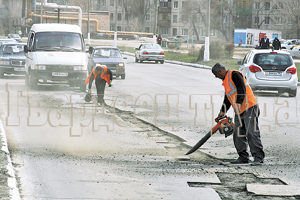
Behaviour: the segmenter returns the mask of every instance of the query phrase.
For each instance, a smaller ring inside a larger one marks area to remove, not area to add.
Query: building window
[[[228,23],[228,16],[224,16],[223,19],[223,23]]]
[[[114,0],[110,0],[110,6],[114,6]]]
[[[145,27],[145,31],[146,33],[150,33],[150,27]]]
[[[282,3],[280,2],[276,3],[275,2],[274,9],[277,10],[281,10],[282,8]]]
[[[188,16],[186,15],[182,15],[182,20],[180,21],[184,22],[188,22]]]
[[[114,13],[110,13],[110,21],[113,21],[114,19]]]
[[[259,24],[259,17],[255,17],[254,20],[254,24],[257,25]]]
[[[260,8],[260,2],[255,2],[254,4],[254,8],[255,10],[259,10]]]
[[[173,15],[173,23],[177,23],[178,19],[177,21],[178,16],[177,15]]]
[[[105,7],[106,5],[106,0],[102,0],[101,2],[101,6]]]
[[[270,19],[269,17],[265,17],[265,25],[269,25],[269,20],[270,22],[269,18]]]
[[[164,34],[168,35],[168,28],[163,27],[161,30],[162,30],[162,34]]]
[[[177,28],[173,28],[172,33],[173,36],[177,36]]]
[[[188,35],[188,29],[182,29],[182,31],[181,35]]]
[[[270,2],[265,2],[265,10],[270,10]]]
[[[150,21],[150,14],[146,14],[146,21]]]
[[[192,35],[195,36],[197,35],[197,31],[194,29],[192,29]]]
[[[274,17],[275,23],[277,25],[282,25],[282,18],[280,17]]]
[[[122,31],[122,30],[121,26],[117,26],[117,31]]]
[[[117,20],[120,21],[122,20],[122,13],[118,13],[118,17]]]
[[[217,30],[213,29],[211,31],[211,36],[216,36],[216,31]]]
[[[178,7],[178,1],[174,1],[174,9],[177,9]]]
[[[122,7],[122,0],[118,0],[118,7]]]

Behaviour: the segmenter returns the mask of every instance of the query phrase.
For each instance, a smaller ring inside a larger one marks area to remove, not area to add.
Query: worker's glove
[[[91,94],[91,89],[88,89],[88,94]]]
[[[113,85],[112,80],[110,80],[109,87],[111,87]]]

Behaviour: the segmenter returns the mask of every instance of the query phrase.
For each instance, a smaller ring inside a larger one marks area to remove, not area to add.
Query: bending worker
[[[216,63],[212,68],[212,72],[216,78],[223,80],[223,84],[225,91],[224,99],[223,104],[216,120],[217,121],[224,118],[225,114],[229,109],[232,104],[235,114],[234,120],[235,122],[235,126],[233,135],[233,139],[235,147],[239,156],[239,158],[231,162],[233,164],[249,163],[249,155],[247,151],[247,147],[249,143],[251,155],[255,158],[251,165],[258,165],[263,163],[265,155],[263,150],[263,146],[261,141],[259,128],[258,123],[258,117],[260,112],[257,106],[255,97],[252,90],[250,86],[247,82],[243,74],[238,71],[234,70],[227,70],[222,64]]]
[[[85,84],[89,83],[88,88],[88,93],[91,94],[91,89],[92,83],[95,79],[95,83],[97,92],[97,103],[101,104],[100,105],[104,104],[105,106],[104,96],[105,84],[106,82],[109,86],[110,88],[112,85],[112,73],[110,69],[108,69],[106,65],[102,65],[96,64],[96,65],[93,69],[91,74],[88,77],[85,82]]]

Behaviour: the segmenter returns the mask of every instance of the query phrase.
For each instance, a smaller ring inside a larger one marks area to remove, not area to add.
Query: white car
[[[253,91],[260,90],[266,90],[277,91],[281,93],[287,92],[290,97],[295,97],[297,93],[297,86],[298,80],[297,73],[297,69],[291,56],[287,51],[258,50],[250,50],[245,56],[244,60],[237,63],[240,67],[239,71],[242,72],[245,77],[253,90]]]
[[[159,63],[163,64],[165,59],[164,52],[160,45],[156,44],[142,44],[138,47],[140,48],[136,48],[135,58],[135,62],[139,62],[138,61],[142,63],[144,61],[155,61],[155,63],[161,62]]]
[[[294,40],[288,40],[282,44],[281,43],[281,48],[284,49],[291,50],[291,48],[295,45],[299,45],[300,41],[300,40],[296,39],[292,39]]]

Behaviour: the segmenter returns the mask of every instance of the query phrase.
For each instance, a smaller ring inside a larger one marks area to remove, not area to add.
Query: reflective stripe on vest
[[[231,81],[229,81],[229,85],[231,89],[231,90],[232,91],[225,95],[228,97],[229,97],[236,92],[237,92],[237,90],[235,86],[233,85]],[[231,78],[232,70],[229,70],[227,74],[228,74],[228,80],[233,80]],[[246,87],[250,84],[247,82],[244,84],[245,86]]]
[[[236,103],[237,95],[237,90],[232,80],[232,72],[238,70],[228,70],[227,75],[223,81],[223,85],[225,89],[225,93],[232,106],[234,107]],[[243,74],[240,75],[242,75],[245,86],[246,91],[244,101],[242,102],[242,106],[239,114],[243,113],[245,111],[249,108],[255,105],[256,105],[256,100],[252,90],[250,86],[245,78]]]

